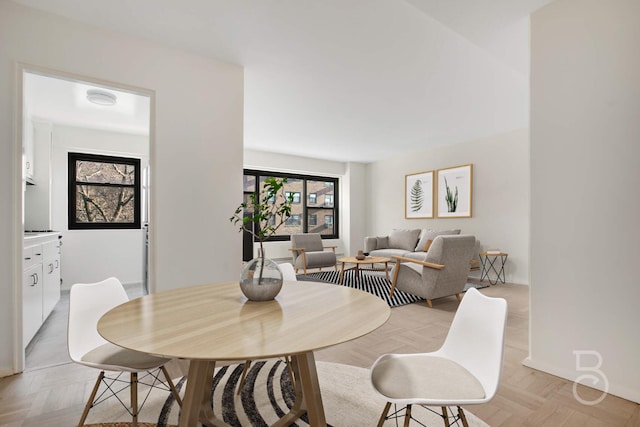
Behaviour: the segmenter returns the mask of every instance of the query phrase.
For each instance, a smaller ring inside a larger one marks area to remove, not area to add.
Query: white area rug
[[[293,402],[293,393],[285,363],[278,360],[254,361],[240,395],[237,391],[242,365],[235,365],[218,369],[214,380],[213,407],[217,415],[233,426],[266,426],[273,423],[286,412]],[[376,426],[377,422],[385,403],[373,390],[369,381],[369,370],[347,365],[324,362],[317,362],[317,367],[325,412],[328,424],[334,427],[363,427]],[[153,391],[140,415],[140,421],[156,423],[158,427],[177,425],[179,408],[167,392]],[[94,408],[87,423],[99,423],[103,427],[115,421],[130,421],[130,415],[112,403],[107,406]],[[443,427],[442,419],[425,409],[415,406],[412,413],[423,425]],[[471,427],[488,427],[485,423],[466,410],[467,419]],[[309,426],[304,419],[296,422],[296,426]],[[396,426],[395,421],[389,419],[384,426]],[[184,392],[185,381],[176,381]],[[412,421],[411,426],[420,426]]]

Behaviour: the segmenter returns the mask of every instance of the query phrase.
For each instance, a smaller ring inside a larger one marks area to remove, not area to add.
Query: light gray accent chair
[[[337,261],[335,251],[336,246],[323,246],[321,235],[318,233],[307,233],[303,234],[291,235],[291,248],[293,260],[293,265],[297,274],[299,269],[303,269],[304,275],[306,275],[308,269],[317,268],[321,270],[324,267],[334,267],[335,271],[338,271],[337,266]]]
[[[428,307],[432,307],[432,300],[443,297],[455,295],[460,302],[472,264],[476,242],[475,236],[469,235],[440,235],[434,239],[424,259],[420,260],[404,257],[394,257],[396,262],[393,268],[393,277],[390,295],[397,289],[426,299]]]

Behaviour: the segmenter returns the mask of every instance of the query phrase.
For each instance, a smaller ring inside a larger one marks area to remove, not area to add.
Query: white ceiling
[[[26,71],[24,75],[24,106],[26,114],[34,121],[47,121],[59,124],[145,135],[149,135],[150,111],[150,101],[149,97],[121,91],[113,88],[106,88],[87,83],[55,78]],[[87,90],[98,89],[113,94],[116,98],[116,104],[112,106],[105,106],[92,103],[87,99]]]
[[[528,126],[528,14],[553,0],[135,0],[13,0],[19,3],[108,29],[138,36],[176,48],[242,65],[245,70],[245,148],[335,160],[369,162],[396,155],[400,152],[475,139]]]

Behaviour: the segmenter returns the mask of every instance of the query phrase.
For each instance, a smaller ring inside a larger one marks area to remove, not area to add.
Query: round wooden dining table
[[[303,281],[285,281],[279,294],[273,301],[259,302],[248,301],[241,292],[238,281],[187,287],[146,295],[116,307],[105,314],[98,323],[98,331],[107,340],[124,348],[164,357],[190,360],[186,388],[179,420],[179,427],[195,427],[200,422],[207,426],[228,426],[212,411],[210,394],[216,361],[241,361],[290,356],[294,380],[296,400],[289,412],[273,426],[288,426],[306,412],[311,426],[326,426],[326,422],[313,351],[348,341],[367,334],[384,324],[390,316],[390,308],[382,299],[362,291],[337,285]]]

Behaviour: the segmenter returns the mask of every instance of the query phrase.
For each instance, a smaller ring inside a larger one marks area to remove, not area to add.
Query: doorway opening
[[[22,311],[22,332],[23,368],[30,369],[70,362],[66,344],[66,322],[68,307],[68,292],[73,283],[92,283],[114,276],[122,281],[132,297],[148,293],[148,260],[149,188],[151,117],[153,93],[148,90],[25,66],[22,70],[22,201],[22,220],[24,233],[23,252],[43,255],[23,262]],[[133,199],[127,195],[125,186],[109,187],[107,167],[124,176],[133,169],[119,168],[119,164],[102,165],[98,163],[91,165],[94,169],[72,168],[85,174],[76,190],[69,187],[71,166],[69,153],[80,153],[89,156],[132,159],[138,169],[135,174],[140,190]],[[127,203],[138,206],[135,226],[118,226],[130,220]],[[44,249],[51,237],[57,243],[50,262]],[[122,206],[110,205],[109,197],[116,198]],[[57,273],[52,280],[48,274],[51,264]],[[77,222],[86,222],[89,227],[77,227]],[[100,222],[108,223],[106,227],[94,226]],[[70,228],[71,216],[76,220]]]

